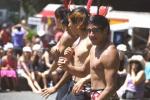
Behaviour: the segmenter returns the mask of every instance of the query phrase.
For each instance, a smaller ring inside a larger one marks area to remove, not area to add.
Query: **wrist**
[[[55,93],[58,89],[59,89],[57,85],[56,85],[54,86],[53,87]]]

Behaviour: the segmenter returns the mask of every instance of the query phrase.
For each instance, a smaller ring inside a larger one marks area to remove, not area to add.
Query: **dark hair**
[[[106,29],[107,27],[109,34],[110,32],[110,28],[109,21],[106,17],[99,15],[94,15],[90,17],[89,20],[88,24],[92,24],[102,28],[102,29]]]
[[[145,48],[143,52],[143,56],[146,61],[150,61],[150,52],[149,48]]]
[[[136,74],[141,70],[143,70],[144,69],[142,64],[138,61],[132,61],[130,62],[129,63],[129,73],[131,73],[131,68],[133,63],[136,63],[137,65],[137,69]]]
[[[87,24],[88,26],[89,13],[86,8],[82,7],[80,7],[73,9],[69,14],[69,18],[70,18],[73,24],[75,24],[79,22],[82,22],[80,23],[82,24],[77,27],[82,30],[86,30]]]
[[[70,11],[63,6],[58,7],[55,11],[55,17],[58,19],[60,19],[62,24],[66,26],[68,25],[68,14]]]

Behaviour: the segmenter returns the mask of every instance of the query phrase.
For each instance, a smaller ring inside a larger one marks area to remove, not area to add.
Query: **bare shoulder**
[[[65,31],[59,41],[61,42],[66,41],[67,41],[67,40],[72,38],[70,34],[66,31]]]
[[[111,44],[104,50],[104,55],[108,57],[109,56],[110,57],[114,57],[119,56],[118,53],[117,49],[116,49],[115,45]]]
[[[23,62],[25,61],[23,60],[25,60],[23,56],[20,56],[18,60],[18,61]]]
[[[102,55],[103,59],[102,57],[104,63],[106,63],[104,64],[108,66],[106,67],[110,67],[115,66],[113,67],[119,66],[119,55],[117,50],[115,46],[115,45],[112,44],[108,46]]]

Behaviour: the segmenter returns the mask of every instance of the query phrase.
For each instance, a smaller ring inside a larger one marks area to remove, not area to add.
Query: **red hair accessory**
[[[88,0],[87,4],[87,8],[88,12],[90,12],[90,8],[92,4],[93,0]]]
[[[99,15],[106,16],[108,12],[108,7],[106,6],[102,6],[100,7],[99,8]]]

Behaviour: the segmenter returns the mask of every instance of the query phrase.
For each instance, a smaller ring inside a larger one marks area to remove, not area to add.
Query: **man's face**
[[[105,38],[105,32],[103,28],[102,30],[102,28],[95,25],[90,24],[89,26],[88,24],[87,32],[88,30],[88,35],[91,41],[94,45],[98,45],[98,44],[102,43]]]
[[[70,20],[72,19],[67,20],[69,21],[68,27],[71,29],[74,34],[77,34],[79,29],[77,28],[79,24],[78,23],[74,23]]]

